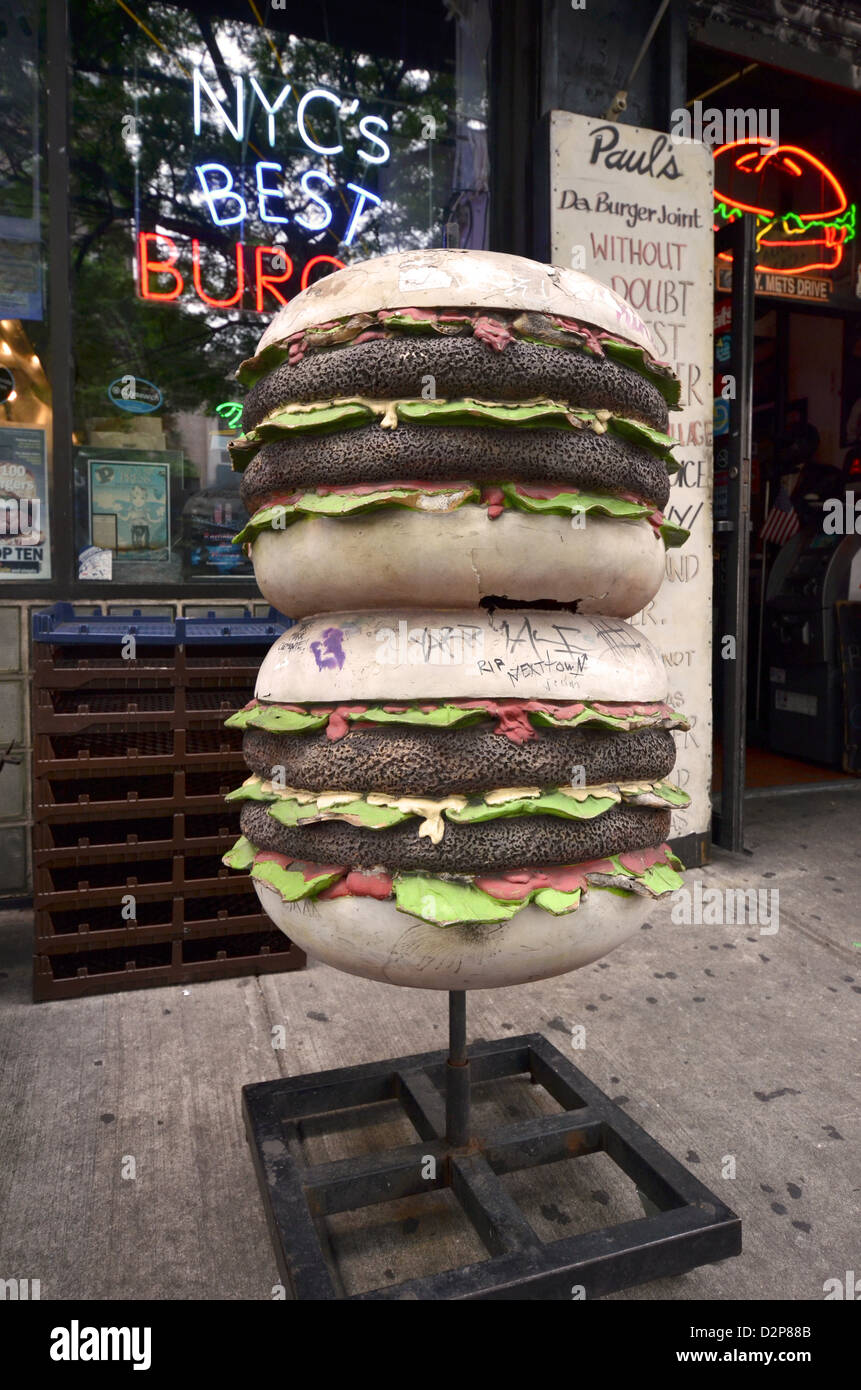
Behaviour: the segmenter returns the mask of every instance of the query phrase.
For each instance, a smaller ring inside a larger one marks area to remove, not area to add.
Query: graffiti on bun
[[[249,870],[267,914],[305,950],[353,974],[431,988],[476,988],[519,983],[577,968],[603,954],[640,927],[652,900],[681,886],[680,864],[667,845],[672,808],[688,805],[688,796],[669,779],[676,759],[672,730],[689,726],[666,702],[666,677],[660,656],[637,630],[614,618],[542,610],[336,612],[299,622],[275,643],[260,669],[254,701],[227,722],[244,729],[244,755],[251,775],[230,797],[241,804],[241,838],[224,859],[233,868]]]
[[[766,139],[736,141],[715,148],[715,231],[744,212],[756,213],[757,270],[795,274],[836,269],[842,261],[846,244],[855,237],[855,205],[850,205],[839,182],[823,162],[803,148]],[[729,253],[721,253],[720,259],[729,260]]]
[[[420,605],[474,606],[489,598],[556,603],[611,615],[633,614],[654,596],[664,573],[664,547],[681,544],[688,534],[664,518],[674,464],[667,428],[668,410],[678,405],[679,385],[669,366],[658,361],[645,324],[614,292],[581,273],[495,253],[438,250],[388,255],[341,270],[310,287],[279,312],[238,376],[249,389],[244,405],[243,434],[230,445],[235,468],[242,469],[241,494],[251,519],[236,541],[250,546],[258,584],[272,604],[295,617],[334,608]]]

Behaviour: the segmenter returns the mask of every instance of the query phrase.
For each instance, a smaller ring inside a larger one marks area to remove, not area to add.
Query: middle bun
[[[342,519],[311,516],[283,531],[263,530],[252,546],[256,578],[260,589],[275,608],[296,618],[333,609],[346,609],[358,600],[370,610],[401,604],[473,608],[489,598],[516,598],[519,602],[561,604],[583,612],[629,617],[649,603],[664,579],[664,545],[648,521],[591,515],[582,529],[573,529],[570,518],[509,511],[490,521],[482,507],[465,506],[443,515],[393,508]]]

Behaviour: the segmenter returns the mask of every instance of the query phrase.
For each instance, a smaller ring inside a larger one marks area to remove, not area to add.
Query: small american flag
[[[800,529],[800,523],[787,489],[781,486],[774,503],[767,516],[761,529],[759,538],[761,541],[772,542],[782,545]]]

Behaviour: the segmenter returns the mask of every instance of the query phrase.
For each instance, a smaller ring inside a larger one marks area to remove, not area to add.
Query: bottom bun
[[[483,508],[467,505],[449,514],[434,514],[391,508],[359,517],[340,518],[308,517],[282,531],[264,530],[252,545],[256,584],[272,606],[294,618],[344,609],[416,606],[473,608],[489,597],[578,605],[578,612],[626,617],[638,612],[654,597],[665,575],[664,545],[648,521],[589,515],[583,529],[573,528],[569,517],[508,511],[491,521]]]
[[[391,902],[355,896],[286,904],[276,890],[258,879],[254,884],[265,913],[293,942],[309,954],[342,971],[386,983],[427,989],[454,990],[504,987],[552,977],[586,966],[615,948],[639,929],[654,908],[654,900],[635,893],[624,896],[605,890],[591,889],[574,911],[557,917],[537,905],[526,906],[506,923],[439,927],[398,911]]]

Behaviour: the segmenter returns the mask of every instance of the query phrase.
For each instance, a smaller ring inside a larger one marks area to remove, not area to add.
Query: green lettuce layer
[[[423,489],[382,485],[373,491],[359,494],[342,493],[321,495],[313,491],[301,493],[292,503],[276,503],[258,510],[233,539],[234,544],[252,543],[263,530],[280,530],[308,515],[340,517],[368,512],[383,506],[399,505],[417,510],[424,510],[437,514],[442,511],[450,511],[468,502],[479,502],[481,494],[480,486],[465,484],[459,487]],[[426,498],[434,498],[435,505],[429,507],[423,504]]]
[[[614,715],[584,702],[579,713],[567,718],[541,711],[528,711],[529,720],[534,726],[554,728],[575,728],[585,724],[610,729],[627,731],[654,726],[684,729],[689,727],[684,715],[661,703],[656,713],[639,713],[634,706],[629,713]],[[398,712],[388,711],[378,704],[352,709],[348,706],[339,706],[339,714],[345,721],[444,728],[469,726],[494,715],[482,709],[467,709],[443,703],[429,711],[407,705]],[[256,728],[279,733],[301,733],[319,730],[327,725],[332,707],[328,706],[321,711],[287,708],[280,705],[254,702],[230,716],[224,723],[233,728]]]
[[[363,426],[382,416],[382,427],[395,428],[399,422],[455,426],[580,429],[593,427],[599,434],[609,430],[657,455],[672,473],[679,467],[670,452],[675,442],[670,436],[645,424],[613,415],[609,412],[573,408],[559,402],[549,401],[515,404],[485,402],[466,398],[462,400],[406,400],[370,402],[365,400],[351,399],[309,405],[297,404],[279,407],[252,429],[228,444],[234,467],[241,471],[264,444],[296,434],[310,433],[321,434]]]
[[[434,515],[455,510],[465,505],[481,504],[481,490],[479,486],[466,484],[459,488],[425,489],[381,486],[373,492],[332,494],[302,493],[289,503],[278,502],[258,510],[232,541],[238,545],[254,542],[264,530],[281,530],[309,515],[340,517],[369,513],[384,507],[401,506]],[[549,498],[532,497],[512,483],[499,484],[505,508],[536,514],[572,516],[579,513],[637,519],[649,518],[656,509],[646,502],[636,502],[610,494],[572,489]],[[690,535],[689,531],[663,519],[657,528],[667,549],[683,545]]]
[[[656,898],[682,887],[681,862],[665,844],[664,858],[641,872],[627,867],[617,854],[583,867],[587,888],[568,892],[548,887],[537,887],[520,899],[508,899],[480,888],[469,878],[395,872],[392,876],[392,893],[397,909],[416,918],[443,927],[464,923],[493,923],[509,920],[531,902],[556,916],[576,910],[585,891],[607,891],[628,897],[635,893]],[[272,886],[286,903],[312,899],[348,873],[347,867],[283,864],[270,859],[258,860],[258,849],[244,836],[224,855],[224,863]]]

